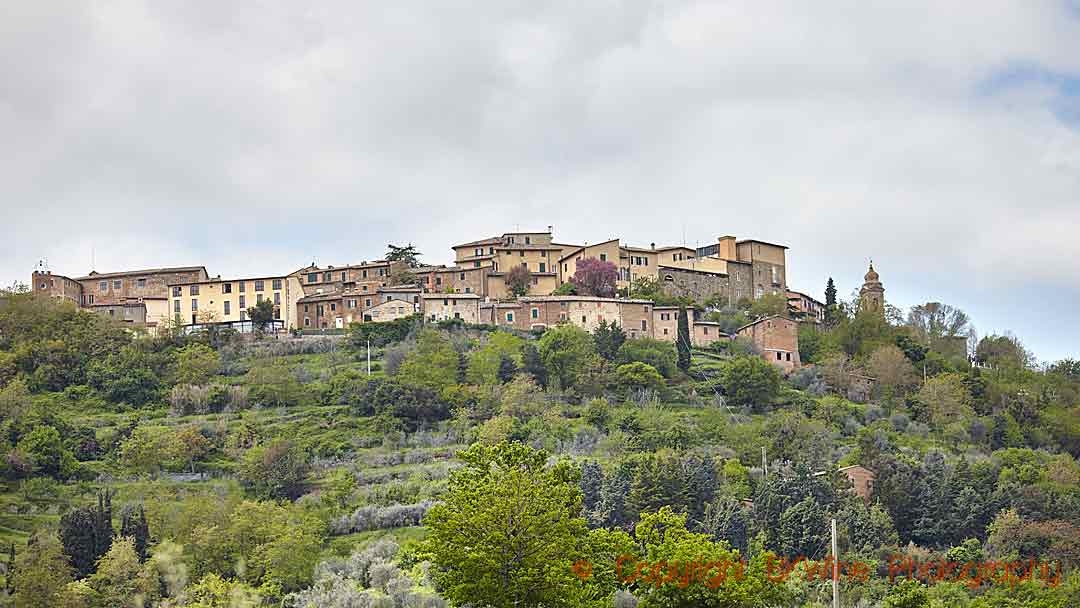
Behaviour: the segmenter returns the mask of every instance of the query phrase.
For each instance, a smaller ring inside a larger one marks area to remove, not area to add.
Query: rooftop
[[[146,269],[105,273],[100,273],[93,271],[87,276],[77,278],[76,280],[88,280],[117,277],[140,275],[193,272],[201,271],[206,272],[205,266],[186,266],[182,267],[173,267]]]

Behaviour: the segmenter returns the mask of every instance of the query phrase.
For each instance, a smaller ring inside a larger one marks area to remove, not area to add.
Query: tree
[[[531,377],[540,387],[547,387],[548,374],[542,358],[536,346],[530,343],[525,343],[522,349],[522,363],[523,371]]]
[[[60,518],[60,536],[64,553],[68,556],[76,578],[82,578],[92,573],[98,559],[106,553],[111,546],[114,532],[112,526],[111,492],[107,491],[98,494],[98,505],[82,507],[70,510]]]
[[[646,363],[656,369],[664,378],[672,378],[677,372],[677,352],[671,343],[651,338],[634,338],[624,342],[617,352],[616,361],[620,364],[624,364],[636,362]]]
[[[681,370],[685,372],[689,370],[691,363],[691,340],[689,328],[688,313],[685,305],[680,305],[677,320],[677,367]]]
[[[720,374],[720,383],[728,400],[734,405],[752,407],[759,411],[774,401],[780,389],[781,379],[779,371],[771,364],[758,357],[750,356],[735,357],[725,364]]]
[[[981,363],[990,365],[994,367],[1026,367],[1031,364],[1033,357],[1016,336],[1007,333],[1003,335],[993,335],[984,337],[978,344],[976,350],[976,360]]]
[[[399,246],[392,244],[388,244],[388,252],[385,257],[385,261],[396,262],[404,262],[409,268],[416,268],[420,266],[419,259],[420,253],[413,244],[410,243],[405,246]]]
[[[35,472],[42,475],[46,475],[58,479],[64,479],[72,475],[77,467],[73,454],[63,444],[59,431],[51,425],[43,425],[35,428],[19,440],[18,447],[19,452],[29,456]]]
[[[149,541],[149,529],[145,514],[144,506],[140,504],[137,509],[131,506],[126,507],[121,513],[121,521],[120,536],[131,538],[133,542],[135,551],[141,561],[145,561],[148,556],[147,550]]]
[[[921,342],[933,346],[942,338],[965,337],[971,329],[969,316],[963,311],[950,305],[937,302],[929,302],[922,305],[913,306],[907,315],[907,323]]]
[[[499,375],[501,370],[508,371],[504,361],[508,360],[510,365],[514,366],[515,373],[522,360],[522,349],[525,343],[524,339],[505,331],[499,330],[488,335],[486,341],[482,347],[472,352],[469,357],[466,375],[468,382],[475,384],[494,384],[503,380]]]
[[[504,280],[508,292],[516,298],[526,295],[528,293],[532,278],[531,273],[525,264],[513,266],[505,275]]]
[[[759,319],[772,316],[783,315],[787,315],[789,311],[789,304],[785,294],[770,294],[763,295],[752,302],[748,310],[749,316],[754,319]]]
[[[551,295],[558,296],[577,295],[577,290],[573,282],[568,281],[561,284],[552,291]]]
[[[571,280],[575,286],[578,294],[587,296],[600,297],[614,297],[616,293],[616,285],[618,278],[618,270],[614,263],[607,261],[602,261],[596,258],[585,258],[577,261],[576,270]]]
[[[136,552],[133,539],[121,537],[114,542],[107,553],[99,560],[96,571],[88,580],[89,586],[96,592],[94,599],[96,605],[123,608],[134,608],[145,605],[142,600],[136,603],[137,596],[145,600],[148,589],[141,588],[140,583],[148,582],[142,577],[139,557]]]
[[[302,449],[285,439],[276,439],[268,444],[253,447],[245,453],[239,468],[239,474],[241,485],[255,496],[264,499],[294,499],[302,493],[303,485],[310,469],[308,458]]]
[[[943,374],[929,379],[918,392],[918,401],[927,407],[930,415],[930,420],[938,429],[942,429],[954,423],[969,420],[974,416],[974,411],[971,405],[971,398],[963,382],[963,378],[958,374]]]
[[[71,569],[68,564],[60,542],[54,534],[40,531],[32,535],[25,550],[16,557],[14,574],[12,574],[14,590],[14,604],[16,608],[37,608],[62,605],[61,600],[66,586],[72,579]]]
[[[877,383],[887,397],[900,396],[916,385],[918,378],[909,360],[897,346],[891,345],[886,345],[879,348],[872,353],[867,363],[867,370],[870,375],[877,379]]]
[[[828,552],[828,524],[825,511],[811,495],[782,512],[775,530],[776,540],[776,547],[780,555],[789,556],[802,556],[808,559],[822,559]]]
[[[197,343],[191,343],[176,351],[175,355],[176,365],[176,383],[183,384],[204,385],[221,369],[221,356],[213,349],[205,345]]]
[[[397,379],[404,385],[439,391],[458,382],[459,357],[450,340],[441,332],[431,329],[424,329],[417,336],[416,349],[409,354],[398,370]]]
[[[604,359],[608,361],[614,361],[617,353],[627,338],[625,333],[621,327],[614,321],[609,324],[606,320],[602,320],[593,332],[593,336],[598,354]]]
[[[837,303],[837,290],[833,278],[829,276],[825,290],[825,303],[827,307],[835,307]]]
[[[639,391],[652,390],[657,390],[663,386],[663,378],[655,367],[642,362],[633,362],[621,365],[616,368],[616,381],[620,386]]]
[[[261,333],[265,331],[266,327],[272,323],[275,317],[274,304],[270,299],[264,298],[254,306],[247,309],[247,316],[252,323],[255,331]]]
[[[452,472],[443,502],[428,510],[424,523],[430,532],[422,547],[422,554],[436,566],[434,577],[451,603],[507,608],[522,606],[570,606],[567,590],[576,585],[571,566],[578,544],[587,531],[585,521],[580,515],[582,501],[577,470],[565,461],[547,468],[548,453],[519,444],[503,442],[495,446],[474,445],[459,454],[465,466]]]
[[[582,371],[591,364],[591,360],[597,357],[594,341],[589,333],[582,329],[570,324],[562,324],[546,331],[539,341],[538,351],[550,380],[556,382],[559,388],[572,388],[577,381]]]

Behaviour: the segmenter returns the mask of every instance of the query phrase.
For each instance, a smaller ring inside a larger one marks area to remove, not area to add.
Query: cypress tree
[[[140,561],[145,561],[147,554],[147,549],[149,538],[149,530],[145,515],[145,511],[143,506],[139,505],[138,509],[132,508],[125,508],[122,515],[121,529],[120,536],[133,538],[136,552],[138,554]]]
[[[678,356],[677,365],[679,369],[685,372],[689,369],[691,362],[691,343],[687,313],[685,305],[680,305],[678,316],[677,341],[677,350]]]

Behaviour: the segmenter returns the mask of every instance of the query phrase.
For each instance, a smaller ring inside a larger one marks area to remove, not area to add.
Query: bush
[[[450,418],[450,407],[433,391],[422,387],[408,386],[395,379],[367,379],[363,377],[339,383],[335,390],[338,404],[349,405],[354,414],[360,416],[388,415],[403,421],[411,431],[429,423]]]
[[[418,330],[422,323],[422,318],[419,314],[387,322],[377,322],[355,323],[351,326],[348,340],[354,350],[361,353],[365,353],[369,340],[372,347],[381,347],[404,340]]]
[[[336,535],[342,535],[375,530],[381,530],[405,527],[418,526],[429,509],[434,505],[434,501],[427,500],[414,504],[397,504],[386,506],[366,505],[355,510],[352,514],[341,517],[330,522],[330,533]]]
[[[262,499],[295,499],[303,493],[303,484],[310,469],[307,456],[304,452],[291,442],[283,439],[277,439],[266,445],[255,446],[246,452],[241,463],[239,473],[241,485],[255,496]]]
[[[618,366],[615,373],[616,381],[620,386],[633,391],[654,391],[663,387],[663,378],[656,368],[643,362],[633,362]]]
[[[673,377],[677,370],[677,353],[672,343],[650,338],[636,338],[626,340],[617,352],[616,359],[617,363],[624,364],[638,362],[647,364],[652,367],[664,377],[669,378]]]
[[[248,390],[244,387],[216,383],[208,386],[180,385],[173,387],[169,394],[170,415],[177,416],[200,415],[225,411],[240,411],[248,408]]]
[[[720,382],[728,399],[733,405],[753,407],[759,411],[773,402],[779,392],[781,381],[780,372],[771,364],[758,357],[750,356],[736,357],[725,364],[720,374]]]

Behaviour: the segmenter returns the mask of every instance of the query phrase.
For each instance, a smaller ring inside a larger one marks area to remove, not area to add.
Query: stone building
[[[749,338],[760,351],[764,359],[787,371],[793,370],[800,367],[798,336],[798,322],[778,315],[763,318],[743,326],[736,331],[735,336]]]
[[[733,304],[743,299],[757,299],[767,294],[785,294],[787,289],[786,276],[786,246],[754,239],[738,240],[731,235],[720,237],[715,245],[701,247],[696,250],[697,257],[718,259],[726,262],[726,268],[718,268],[714,271],[726,275],[729,279],[727,287],[720,294]]]
[[[420,304],[405,300],[398,300],[388,300],[363,311],[363,322],[384,322],[391,321],[407,317],[416,314],[420,311]]]
[[[885,290],[880,280],[880,276],[875,270],[871,261],[869,265],[869,269],[864,278],[864,284],[860,290],[859,299],[860,310],[870,312],[884,316],[885,312]]]
[[[421,296],[421,311],[425,320],[432,322],[459,319],[468,324],[477,324],[481,322],[480,313],[480,296],[473,294],[449,294],[425,293]]]
[[[824,323],[825,317],[826,305],[812,297],[804,293],[795,291],[788,289],[787,296],[789,310],[794,311],[794,315],[800,320],[815,323]]]
[[[852,491],[867,503],[869,503],[871,498],[876,477],[873,471],[861,465],[856,464],[840,468],[839,472],[843,473],[851,482],[853,486]]]
[[[170,285],[206,279],[208,275],[204,266],[186,266],[103,273],[93,272],[83,277],[71,278],[46,271],[37,271],[32,274],[32,290],[35,295],[59,298],[91,311],[138,326],[144,326],[152,331],[160,324],[172,318],[170,303]]]
[[[601,322],[619,324],[629,337],[653,337],[653,303],[648,300],[621,299],[580,296],[526,296],[512,303],[489,302],[482,305],[482,322],[521,330],[545,329],[563,323],[572,324],[590,332],[594,331]]]

